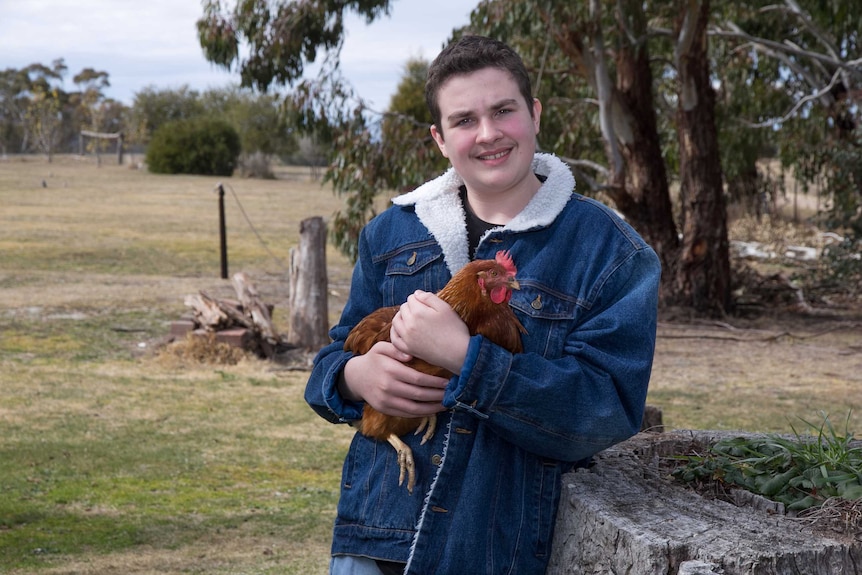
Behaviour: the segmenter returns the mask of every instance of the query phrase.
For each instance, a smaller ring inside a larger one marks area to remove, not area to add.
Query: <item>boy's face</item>
[[[534,193],[538,181],[532,172],[531,165],[536,148],[535,137],[539,130],[541,106],[537,100],[526,102],[509,72],[495,68],[486,68],[469,74],[453,76],[439,88],[438,97],[441,131],[432,125],[431,132],[439,148],[465,182],[468,192],[487,198],[497,194],[516,193]]]

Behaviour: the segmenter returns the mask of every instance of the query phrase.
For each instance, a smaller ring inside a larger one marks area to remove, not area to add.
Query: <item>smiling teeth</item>
[[[488,156],[482,156],[480,157],[484,160],[493,160],[498,159],[503,157],[509,152],[505,151],[499,153]]]

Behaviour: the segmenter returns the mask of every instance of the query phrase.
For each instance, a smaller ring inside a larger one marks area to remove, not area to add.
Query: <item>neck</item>
[[[526,186],[516,189],[501,193],[485,193],[467,188],[466,200],[474,214],[482,221],[496,225],[505,225],[521,212],[529,203],[541,186],[541,181],[537,178],[531,178]]]

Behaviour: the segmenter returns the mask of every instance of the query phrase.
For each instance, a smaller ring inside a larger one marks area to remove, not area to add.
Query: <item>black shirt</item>
[[[471,262],[475,257],[475,253],[481,238],[487,231],[498,226],[495,224],[489,223],[477,217],[469,205],[466,187],[462,185],[459,190],[459,193],[466,216],[466,223],[469,251],[469,255]]]

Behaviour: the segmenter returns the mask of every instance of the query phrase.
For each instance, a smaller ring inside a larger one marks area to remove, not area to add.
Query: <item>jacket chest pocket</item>
[[[549,289],[536,282],[525,280],[521,282],[521,289],[514,292],[510,304],[516,311],[527,332],[524,337],[525,349],[537,352],[548,358],[562,357],[566,337],[573,327],[578,308],[575,298]]]
[[[436,242],[404,246],[396,251],[379,258],[385,262],[385,273],[382,287],[385,306],[399,305],[405,301],[409,295],[418,290],[436,293],[445,285],[449,278],[448,270],[445,263],[440,249]]]

